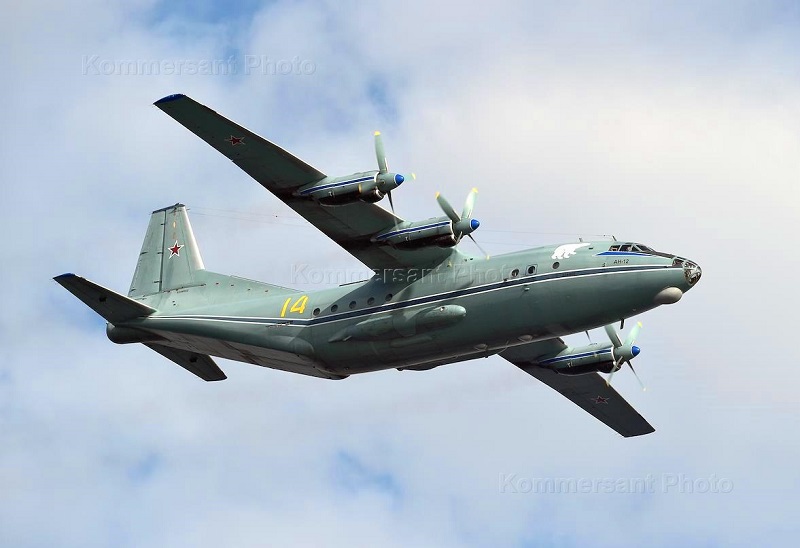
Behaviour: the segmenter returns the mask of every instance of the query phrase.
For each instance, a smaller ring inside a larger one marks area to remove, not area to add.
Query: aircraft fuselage
[[[489,258],[469,257],[454,249],[449,260],[431,269],[389,270],[378,272],[369,280],[311,292],[279,293],[263,291],[244,279],[225,288],[218,284],[202,284],[136,299],[160,311],[152,316],[109,329],[109,337],[116,342],[140,342],[149,335],[160,337],[158,343],[284,370],[333,378],[386,369],[427,369],[445,364],[495,354],[509,347],[596,328],[678,300],[701,276],[698,265],[671,254],[609,251],[614,242],[598,241],[543,247]]]

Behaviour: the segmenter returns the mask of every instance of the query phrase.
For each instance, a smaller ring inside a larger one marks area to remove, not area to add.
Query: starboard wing
[[[625,437],[639,436],[656,431],[618,392],[608,385],[603,377],[596,373],[591,373],[580,375],[561,375],[550,369],[537,365],[537,358],[559,352],[568,346],[560,339],[553,339],[509,348],[500,355],[527,373],[541,381],[572,401],[584,410]]]
[[[399,217],[375,204],[362,202],[333,206],[324,206],[310,198],[295,196],[294,192],[300,187],[324,178],[325,174],[272,143],[183,94],[169,95],[153,104],[159,108],[227,157],[287,205],[372,270],[419,268],[435,266],[448,258],[452,250],[435,246],[411,250],[400,250],[372,242],[371,237],[404,222]]]

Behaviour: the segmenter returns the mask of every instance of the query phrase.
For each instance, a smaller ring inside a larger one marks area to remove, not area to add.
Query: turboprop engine
[[[411,249],[429,246],[452,247],[459,243],[463,237],[467,236],[475,242],[472,233],[480,226],[480,222],[472,216],[478,189],[473,188],[467,197],[461,216],[457,213],[441,194],[437,193],[436,199],[446,216],[415,222],[404,222],[389,230],[382,232],[371,239],[375,242],[385,243],[399,249]]]
[[[349,175],[337,177],[327,177],[298,189],[294,194],[303,197],[309,197],[324,205],[339,205],[361,201],[372,203],[380,201],[387,195],[393,212],[394,208],[391,195],[391,191],[400,186],[406,179],[403,175],[389,171],[381,134],[376,131],[374,135],[376,156],[379,169],[370,171],[360,172]]]
[[[538,361],[537,365],[550,368],[562,375],[578,375],[596,372],[601,372],[609,374],[606,382],[610,384],[613,374],[617,371],[626,363],[639,381],[642,384],[631,363],[634,358],[640,354],[640,348],[634,344],[641,328],[641,323],[637,323],[631,330],[623,343],[613,326],[606,325],[605,330],[611,342],[603,344],[592,344],[580,347],[569,347],[554,355]]]

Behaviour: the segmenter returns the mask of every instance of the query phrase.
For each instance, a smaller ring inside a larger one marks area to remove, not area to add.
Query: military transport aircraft
[[[470,256],[455,247],[464,236],[472,237],[480,222],[472,216],[477,192],[471,191],[460,214],[440,195],[436,195],[445,216],[409,223],[376,204],[404,182],[405,176],[389,171],[380,133],[374,136],[379,169],[337,177],[326,175],[281,148],[180,93],[155,102],[156,106],[216,149],[375,273],[370,280],[308,292],[206,271],[183,204],[177,204],[153,211],[127,297],[70,273],[54,279],[108,321],[106,334],[114,343],[142,343],[208,382],[227,378],[210,355],[327,379],[343,379],[352,374],[389,369],[423,371],[442,365],[497,354],[566,397],[625,437],[651,433],[655,429],[610,386],[609,376],[640,354],[635,342],[639,327],[635,325],[623,342],[612,324],[663,304],[675,303],[700,280],[701,268],[693,261],[634,242],[582,241],[549,246],[492,257]],[[611,342],[570,348],[558,337],[604,326]]]

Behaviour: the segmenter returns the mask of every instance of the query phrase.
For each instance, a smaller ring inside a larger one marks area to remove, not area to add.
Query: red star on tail
[[[243,141],[244,137],[236,137],[232,135],[227,139],[224,140],[229,143],[233,146],[240,145],[244,145]]]
[[[609,398],[603,397],[598,395],[597,397],[592,399],[593,402],[597,404],[607,404]]]
[[[176,240],[174,245],[173,246],[168,248],[170,252],[170,259],[174,256],[179,256],[180,249],[185,246],[183,245],[179,245],[177,240]]]

